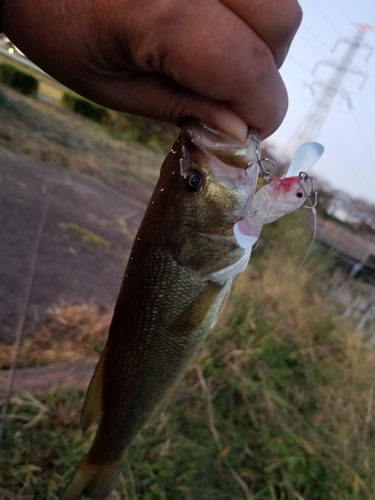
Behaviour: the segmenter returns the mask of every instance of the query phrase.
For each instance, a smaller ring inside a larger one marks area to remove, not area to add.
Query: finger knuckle
[[[291,37],[294,35],[301,23],[302,19],[302,10],[299,4],[296,0],[282,0],[281,5],[279,3],[279,7],[285,15],[280,18],[282,21],[282,27],[284,34],[286,38]]]
[[[270,67],[274,65],[274,61],[272,53],[266,44],[265,44],[259,39],[257,39],[254,44],[252,53],[252,57],[248,57],[248,62],[244,74],[245,82],[253,82],[257,86],[262,85],[262,81],[263,82],[269,77]]]
[[[154,2],[145,4],[143,9],[139,9],[140,15],[135,19],[129,46],[133,60],[137,66],[147,71],[160,70],[160,54],[162,50],[163,41],[168,33],[168,27],[173,26],[173,8],[176,3],[172,0],[159,0]]]
[[[189,100],[188,96],[177,91],[174,96],[170,98],[167,104],[166,109],[166,121],[173,123],[177,125],[180,125],[183,119],[191,115],[191,112],[189,104]]]

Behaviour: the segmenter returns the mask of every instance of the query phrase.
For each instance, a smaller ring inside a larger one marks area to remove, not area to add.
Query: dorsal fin
[[[106,345],[101,355],[90,383],[87,391],[80,419],[80,427],[83,433],[88,429],[102,409],[102,403],[103,373],[104,363],[107,347]]]

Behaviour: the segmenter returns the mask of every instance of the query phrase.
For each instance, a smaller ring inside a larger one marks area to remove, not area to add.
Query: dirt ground
[[[93,302],[106,309],[112,309],[119,289],[130,248],[146,206],[145,202],[151,194],[151,188],[142,184],[132,185],[130,192],[134,192],[134,197],[122,194],[92,177],[64,170],[0,149],[0,342],[12,343],[17,325],[27,307],[26,332],[32,331],[38,323],[44,320],[49,310],[55,303],[68,303]],[[28,287],[32,281],[30,300],[27,304]]]

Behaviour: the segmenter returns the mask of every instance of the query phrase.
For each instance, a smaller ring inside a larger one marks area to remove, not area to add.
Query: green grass
[[[61,100],[64,90],[64,89],[61,85],[61,88],[60,88],[54,85],[50,84],[46,82],[40,81],[39,86],[39,94],[52,100],[56,102],[57,103]]]
[[[111,499],[170,500],[238,500],[242,499],[265,500],[368,500],[375,497],[374,408],[375,350],[373,345],[365,340],[366,332],[359,333],[339,316],[335,305],[326,292],[333,261],[320,249],[315,247],[306,264],[295,278],[295,273],[308,245],[309,236],[304,229],[301,213],[266,227],[260,246],[254,253],[249,268],[237,281],[227,313],[208,340],[195,365],[189,370],[164,415],[137,437],[129,452],[128,463]],[[65,392],[48,395],[38,402],[23,392],[13,399],[6,431],[0,487],[24,499],[41,498],[56,499],[88,447],[93,431],[82,437],[78,428],[79,413],[83,397],[83,391]],[[81,316],[76,308],[53,326],[44,346],[47,351],[51,349],[51,338],[64,340],[64,332],[71,348],[92,353],[95,339],[103,341],[103,328],[92,334],[92,325],[103,320],[100,313],[86,310]],[[33,352],[42,356],[43,344],[40,338]],[[0,492],[0,498],[13,498]]]
[[[8,63],[20,70],[24,72],[33,76],[39,80],[39,94],[51,98],[57,102],[61,99],[62,95],[65,90],[65,87],[52,78],[45,74],[41,72],[23,64],[14,59],[13,57],[0,54],[0,63]]]
[[[165,155],[158,151],[153,150],[137,141],[125,140],[121,127],[118,133],[109,134],[107,126],[95,123],[64,108],[44,102],[32,97],[24,96],[9,88],[0,85],[0,109],[1,113],[0,128],[0,148],[14,154],[26,155],[40,161],[47,162],[59,167],[88,174],[99,178],[119,190],[130,194],[134,192],[133,185],[137,180],[152,187],[156,182],[161,163]]]
[[[61,223],[62,229],[72,234],[89,243],[94,246],[105,249],[109,249],[110,245],[108,241],[93,232],[74,223]]]
[[[177,128],[171,125],[133,115],[118,112],[111,110],[106,110],[100,127],[94,128],[96,132],[100,131],[113,139],[134,145],[141,144],[152,152],[166,154],[175,140]],[[65,87],[45,73],[38,71],[15,60],[12,57],[0,54],[0,63],[7,63],[20,70],[36,78],[39,82],[38,95],[63,111],[64,105],[64,96],[67,92],[70,97],[76,96],[81,102],[86,100]],[[46,150],[46,141],[40,141],[43,128],[37,119],[33,125],[34,133],[32,139],[37,147],[33,149],[27,148],[24,152],[39,159],[36,150]],[[50,110],[45,103],[38,104],[33,101],[33,109],[38,109],[43,116],[43,122],[47,118],[52,126],[57,115]],[[14,111],[16,118],[20,111],[18,107],[24,108],[26,103],[32,102],[27,100],[12,99],[12,105],[16,104]],[[77,132],[80,136],[79,122],[74,112],[68,113],[69,118],[75,126]],[[30,133],[22,120],[18,120],[18,130],[21,134],[26,132]],[[57,119],[62,130],[67,126],[61,112]],[[49,155],[56,146],[47,133],[47,141],[49,145]],[[84,119],[85,127],[92,130],[94,126]],[[131,173],[135,175],[143,167],[138,164],[138,168]],[[61,166],[67,166],[69,154],[65,154],[65,163]],[[53,156],[52,160],[61,162],[61,158]],[[97,149],[94,139],[92,143],[92,150]],[[4,143],[5,148],[12,143]],[[94,107],[103,108],[94,104]],[[11,115],[8,120],[15,117]],[[26,111],[27,115],[31,111]],[[156,164],[160,163],[159,159]],[[107,163],[103,164],[108,167]]]

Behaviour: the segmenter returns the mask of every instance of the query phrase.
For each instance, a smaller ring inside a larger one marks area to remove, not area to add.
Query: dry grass
[[[90,174],[100,178],[119,189],[125,188],[124,180],[135,179],[152,185],[156,182],[161,163],[164,157],[163,153],[158,152],[144,146],[138,142],[110,137],[102,126],[77,115],[61,107],[43,102],[35,98],[24,96],[11,89],[1,86],[2,102],[0,106],[0,147],[18,154],[23,154],[65,168]]]
[[[174,499],[251,500],[368,500],[375,497],[374,411],[375,349],[353,325],[343,320],[326,291],[331,262],[316,248],[296,278],[295,271],[302,259],[308,238],[300,228],[300,219],[293,218],[268,229],[249,267],[237,281],[228,312],[221,325],[210,337],[195,365],[187,374],[162,419],[142,432],[129,452],[129,463],[111,499],[170,500]],[[28,403],[29,399],[24,395],[13,401],[6,441],[10,463],[0,487],[26,498],[55,498],[90,444],[78,434],[78,417],[83,393],[62,393],[44,398],[40,408]],[[70,356],[92,355],[104,339],[109,317],[91,309],[68,308],[56,311],[57,319],[38,333],[36,345],[30,345],[24,356],[37,359],[41,351],[53,358],[51,351],[65,351]],[[57,353],[55,359],[65,355]]]
[[[65,305],[57,306],[50,311],[50,319],[31,337],[25,338],[22,344],[19,356],[18,367],[40,366],[55,363],[80,362],[93,357],[97,357],[105,342],[112,313],[101,313],[95,305]],[[0,365],[2,369],[9,367],[14,354],[14,346],[3,345],[0,354]]]
[[[375,348],[366,338],[366,331],[358,331],[338,314],[337,308],[327,295],[328,275],[322,252],[312,255],[307,265],[293,278],[298,260],[302,258],[291,254],[287,233],[292,231],[283,220],[284,232],[277,230],[272,233],[273,243],[256,257],[246,273],[239,278],[232,306],[226,340],[217,332],[218,340],[206,355],[211,358],[222,354],[225,373],[220,375],[220,381],[211,388],[217,395],[216,402],[221,408],[220,393],[230,388],[222,384],[224,379],[231,381],[232,388],[238,387],[239,396],[250,417],[250,427],[268,438],[253,453],[254,459],[263,462],[263,474],[268,478],[267,493],[263,498],[310,498],[366,499],[375,497],[375,480],[372,473],[375,463],[372,440],[375,432],[374,420]],[[266,458],[260,449],[266,450]],[[274,253],[277,246],[277,259]]]
[[[70,233],[91,244],[91,245],[105,249],[110,249],[110,244],[108,241],[97,234],[85,228],[74,223],[61,223],[60,225],[64,231],[66,231]]]
[[[49,82],[40,81],[39,86],[39,93],[40,95],[52,100],[53,101],[58,102],[61,100],[64,90],[64,88],[59,88],[54,85],[53,85]]]

